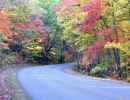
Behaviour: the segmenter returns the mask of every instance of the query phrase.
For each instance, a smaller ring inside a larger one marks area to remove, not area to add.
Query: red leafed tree
[[[33,18],[33,16],[29,18],[29,22],[27,24],[26,22],[25,28],[29,29],[27,28],[34,29],[35,30],[35,34],[38,36],[41,41],[45,41],[46,37],[47,39],[47,34],[46,33],[51,31],[50,28],[47,27],[47,25],[45,25],[42,19],[38,18]]]
[[[84,7],[82,9],[83,12],[87,12],[87,13],[86,17],[85,17],[83,22],[81,26],[80,25],[81,30],[85,33],[93,33],[94,27],[95,29],[96,24],[101,18],[101,14],[105,7],[105,5],[103,3],[104,0],[90,0],[90,2],[84,5]],[[96,60],[102,55],[104,46],[106,44],[106,40],[105,39],[103,40],[100,39],[96,41],[93,46],[88,46],[88,47],[85,52],[84,54],[85,58],[85,63],[87,67],[93,60]],[[107,29],[103,29],[99,31],[97,35],[101,36],[102,35],[104,37],[103,35],[105,31],[105,35],[108,35],[110,30],[109,29],[108,27]],[[94,33],[96,36],[95,32]]]
[[[85,5],[82,9],[83,12],[88,12],[88,13],[85,18],[82,24],[81,29],[85,32],[92,30],[94,28],[95,24],[99,19],[101,15],[101,13],[104,9],[105,5],[104,7],[104,3],[103,5],[102,2],[104,0],[91,0],[91,2]]]
[[[85,58],[87,58],[85,59],[87,62],[86,62],[86,66],[88,66],[88,64],[90,64],[91,63],[91,61],[98,59],[102,54],[104,46],[105,46],[106,42],[105,40],[97,40],[94,44],[93,46],[90,46],[87,48],[86,52],[85,52],[86,54],[85,54]],[[89,63],[88,63],[89,62]]]
[[[15,26],[21,29],[21,30],[25,30],[28,29],[34,31],[35,35],[39,37],[40,39],[40,40],[44,41],[46,37],[47,33],[46,35],[46,32],[51,30],[48,30],[46,26],[44,26],[44,23],[42,19],[38,18],[36,18],[32,15],[26,20],[29,20],[25,23],[19,22],[15,23]],[[19,31],[19,35],[20,34],[24,36],[22,33],[22,31]]]
[[[7,11],[4,9],[3,8],[0,12],[0,33],[5,34],[6,39],[7,38],[11,38],[12,36],[11,28],[10,21],[10,20],[7,15]]]
[[[23,23],[19,22],[17,22],[16,25],[17,26],[20,28],[25,28],[25,25]]]
[[[110,34],[111,32],[112,27],[106,27],[102,29],[97,32],[97,35],[100,36],[104,36],[104,37]]]
[[[43,19],[37,18],[31,18],[31,17],[27,20],[29,21],[24,24],[20,22],[15,23],[16,26],[20,28],[25,29],[35,28],[37,30],[42,30],[44,26],[44,24],[42,20]]]

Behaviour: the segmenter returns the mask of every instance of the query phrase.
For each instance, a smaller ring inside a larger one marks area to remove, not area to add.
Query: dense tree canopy
[[[129,13],[130,9],[129,8],[129,0],[77,0],[62,0],[59,5],[53,8],[53,12],[54,10],[57,14],[57,17],[58,23],[63,29],[64,38],[69,39],[67,40],[75,43],[73,44],[77,47],[76,51],[78,50],[80,54],[79,55],[79,56],[83,55],[83,57],[78,58],[81,64],[82,62],[88,73],[95,74],[101,72],[103,76],[105,76],[105,72],[106,70],[108,74],[113,75],[117,78],[123,78],[128,76],[129,74],[129,67],[130,63],[128,59],[130,54],[128,48],[130,48],[128,45],[130,43],[129,38],[130,34],[129,25],[130,24]],[[97,71],[93,71],[94,69],[99,70]]]
[[[78,65],[78,71],[85,72],[89,75],[93,75],[101,77],[111,77],[117,79],[125,79],[129,80],[130,78],[130,19],[129,15],[130,11],[130,0],[1,0],[0,3],[0,57],[0,65],[14,63],[30,62],[37,63],[45,64],[52,63],[60,63],[70,61],[75,61]],[[14,58],[16,60],[10,60]]]

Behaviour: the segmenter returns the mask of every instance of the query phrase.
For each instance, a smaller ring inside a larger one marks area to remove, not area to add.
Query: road
[[[78,75],[69,74],[62,71],[63,68],[71,66],[73,64],[68,63],[66,64],[49,65],[43,66],[31,67],[20,70],[17,74],[17,76],[18,80],[24,89],[30,97],[33,100],[130,100],[130,86],[117,83],[110,82],[108,81],[104,81],[97,79],[86,77]]]

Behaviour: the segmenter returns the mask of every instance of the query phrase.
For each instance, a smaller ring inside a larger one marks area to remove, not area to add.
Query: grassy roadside
[[[31,100],[26,93],[25,93],[20,84],[19,84],[16,76],[17,72],[12,73],[9,77],[9,79],[13,87],[14,91],[13,96],[12,94],[11,100]]]
[[[34,66],[35,65],[25,64],[20,64],[16,65],[12,65],[0,67],[0,100],[31,100],[25,92],[19,83],[17,79],[16,75],[19,70],[30,66]]]

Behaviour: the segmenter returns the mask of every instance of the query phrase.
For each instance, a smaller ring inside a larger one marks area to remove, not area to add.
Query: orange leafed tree
[[[10,19],[8,18],[6,9],[2,9],[0,12],[0,33],[5,34],[5,38],[8,39],[10,39],[12,36],[11,27],[10,23]]]

